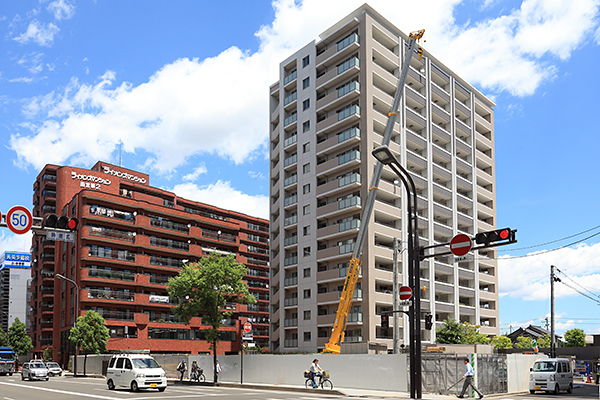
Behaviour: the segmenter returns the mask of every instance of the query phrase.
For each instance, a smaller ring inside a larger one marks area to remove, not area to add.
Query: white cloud
[[[591,307],[596,307],[592,301],[583,297],[565,284],[576,287],[580,285],[597,293],[600,286],[600,243],[592,245],[584,245],[574,248],[566,248],[552,252],[544,253],[528,257],[510,259],[506,257],[498,259],[499,295],[526,300],[547,300],[550,296],[550,266],[554,265],[574,280],[576,284],[559,273],[556,274],[563,282],[555,284],[555,298],[581,296],[582,304],[587,304]]]
[[[205,186],[198,186],[192,183],[177,184],[174,188],[169,190],[181,197],[219,207],[224,209],[236,211],[248,215],[268,219],[269,207],[269,200],[268,196],[259,195],[253,196],[244,193],[231,187],[230,182],[224,182],[220,180],[213,184]]]
[[[6,251],[23,251],[27,252],[30,251],[32,240],[32,236],[31,232],[21,235],[16,235],[9,231],[4,230],[0,232],[0,255]]]
[[[49,47],[53,42],[55,36],[60,30],[55,24],[51,23],[45,24],[37,20],[34,20],[29,23],[26,32],[14,38],[14,40],[20,43],[25,44],[32,41],[42,46]]]
[[[265,177],[263,173],[262,172],[254,171],[248,171],[248,175],[252,178],[257,179],[265,179]]]
[[[266,153],[268,137],[268,97],[266,88],[278,78],[278,63],[312,40],[334,23],[362,4],[365,0],[303,0],[274,0],[275,18],[270,25],[261,27],[256,34],[261,46],[254,54],[233,46],[213,57],[202,60],[180,59],[164,66],[140,86],[117,82],[115,74],[108,71],[96,84],[79,83],[75,78],[64,89],[33,99],[24,108],[27,116],[37,118],[27,126],[31,129],[12,136],[10,143],[21,165],[39,168],[47,163],[92,162],[98,159],[107,159],[121,138],[126,152],[144,151],[151,154],[145,165],[164,173],[186,163],[190,155],[215,154],[239,164]],[[405,32],[426,28],[426,49],[471,83],[491,93],[505,91],[518,96],[532,95],[540,85],[556,76],[558,67],[552,63],[568,58],[573,50],[582,46],[597,28],[599,0],[524,0],[520,7],[493,18],[457,25],[452,14],[461,0],[441,0],[426,2],[401,2],[394,0],[371,0],[369,4]]]
[[[75,12],[75,6],[67,0],[55,0],[48,5],[47,10],[53,14],[56,20],[68,19],[72,18]]]
[[[208,171],[205,165],[203,163],[196,168],[195,168],[193,172],[182,177],[184,178],[181,178],[185,181],[194,181],[202,174],[206,174]]]

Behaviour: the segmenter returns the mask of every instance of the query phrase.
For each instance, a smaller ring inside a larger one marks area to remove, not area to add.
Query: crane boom
[[[355,288],[359,277],[361,265],[360,257],[364,243],[366,230],[370,218],[372,213],[377,193],[377,189],[383,168],[383,163],[377,163],[370,185],[367,199],[361,220],[363,221],[360,226],[351,260],[350,260],[344,285],[341,295],[329,342],[325,344],[324,353],[340,354],[341,343],[344,341],[344,334]],[[403,94],[403,91],[414,50],[417,45],[417,41],[423,37],[424,30],[414,31],[409,35],[408,48],[402,67],[392,106],[388,114],[388,119],[382,141],[382,145],[388,145],[391,139],[394,125],[399,117],[398,114]],[[419,50],[420,56],[423,50]]]

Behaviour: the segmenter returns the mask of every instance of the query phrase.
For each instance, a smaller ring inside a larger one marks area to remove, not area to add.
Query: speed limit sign
[[[8,227],[13,233],[18,234],[24,234],[30,230],[32,226],[33,219],[31,214],[29,210],[23,206],[13,206],[8,212],[6,216],[6,222]]]

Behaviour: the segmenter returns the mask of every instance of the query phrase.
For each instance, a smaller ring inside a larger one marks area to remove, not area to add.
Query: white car
[[[32,361],[24,363],[21,370],[21,380],[25,380],[26,378],[30,380],[38,379],[39,380],[44,380],[48,381],[48,371],[46,367],[43,362],[39,361],[32,360]]]
[[[151,356],[144,354],[120,354],[112,357],[109,363],[107,371],[107,385],[109,390],[113,390],[116,387],[128,387],[135,392],[141,389],[145,389],[156,388],[161,392],[165,390],[167,386],[166,372],[160,366]]]
[[[55,362],[46,362],[45,364],[48,371],[49,376],[61,376],[63,371],[59,364]]]
[[[529,391],[532,395],[536,391],[548,391],[558,395],[560,390],[566,390],[568,394],[573,392],[573,375],[569,359],[554,358],[536,360],[530,371]]]

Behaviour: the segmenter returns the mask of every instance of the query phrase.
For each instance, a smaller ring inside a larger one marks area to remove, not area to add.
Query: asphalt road
[[[323,393],[312,396],[306,393],[299,393],[268,390],[242,389],[235,388],[215,387],[168,386],[166,390],[161,393],[156,390],[146,390],[135,393],[125,389],[108,390],[104,379],[92,378],[51,377],[49,381],[22,381],[19,373],[12,376],[0,376],[0,400],[70,400],[75,399],[134,400],[151,399],[155,400],[170,399],[221,399],[265,400],[294,399],[307,400],[340,399],[345,397]]]
[[[558,400],[559,398],[578,399],[599,399],[599,389],[598,385],[590,384],[585,384],[574,382],[574,388],[573,393],[569,394],[563,391],[557,396],[550,393],[542,392],[537,392],[534,394],[510,395],[498,396],[493,396],[494,400],[501,400],[499,399],[507,400],[511,399],[520,400]]]

